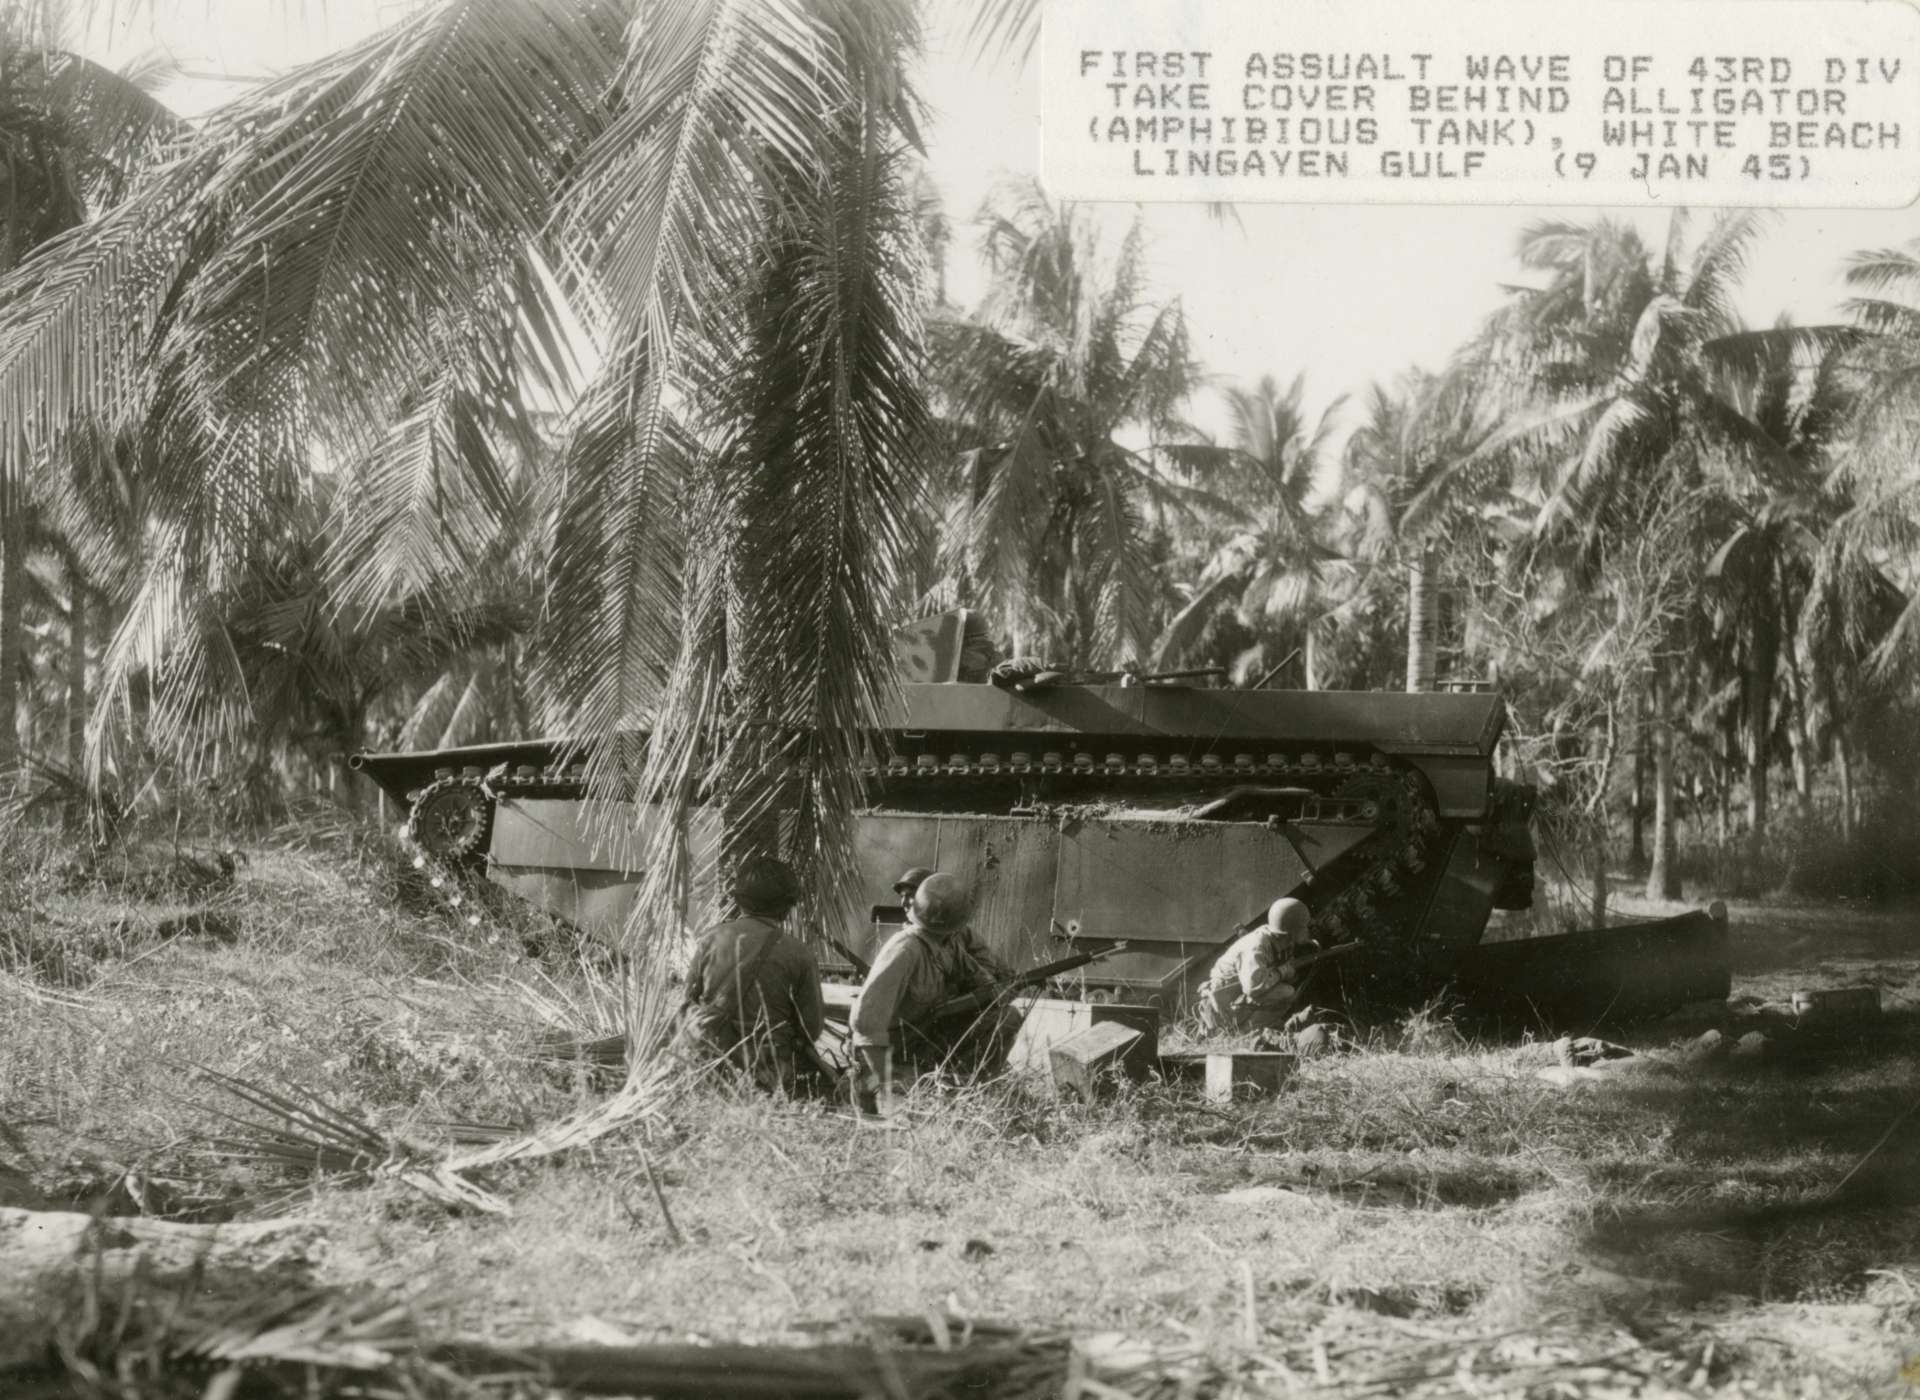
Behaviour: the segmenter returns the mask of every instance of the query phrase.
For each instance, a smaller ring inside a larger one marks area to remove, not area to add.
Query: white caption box
[[[1058,198],[1131,201],[1657,205],[1900,208],[1920,197],[1920,12],[1905,0],[1169,0],[1046,0],[1041,41],[1042,173]]]

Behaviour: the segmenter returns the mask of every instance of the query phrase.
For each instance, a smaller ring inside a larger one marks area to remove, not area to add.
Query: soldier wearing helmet
[[[1306,945],[1311,915],[1305,903],[1291,897],[1274,900],[1263,923],[1240,936],[1216,959],[1201,992],[1198,1009],[1201,1026],[1206,1033],[1283,1030],[1297,999],[1297,973],[1292,960]]]
[[[675,1045],[686,1058],[704,1063],[730,1062],[762,1087],[811,1092],[826,1087],[817,1082],[826,1069],[814,1045],[824,1026],[819,970],[815,958],[804,943],[782,927],[799,896],[799,882],[784,861],[755,856],[740,863],[729,888],[740,915],[702,934],[687,972],[686,995]]]
[[[892,886],[893,891],[900,896],[901,905],[910,907],[915,894],[923,882],[936,872],[926,867],[912,867],[903,872]]]
[[[914,895],[922,882],[935,872],[925,867],[911,867],[903,872],[891,887],[896,902],[891,904],[875,904],[871,909],[871,946],[876,948],[882,945],[890,935],[902,928],[908,921]]]
[[[866,978],[851,1014],[852,1041],[861,1062],[862,1099],[884,1093],[894,1083],[935,1068],[992,1074],[1002,1068],[1018,1023],[1003,1006],[942,1020],[929,1015],[940,1003],[978,990],[1013,974],[970,929],[971,894],[957,877],[933,871],[914,889],[906,924],[881,947]]]

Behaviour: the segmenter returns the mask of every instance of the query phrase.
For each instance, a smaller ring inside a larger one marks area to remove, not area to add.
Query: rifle
[[[1304,971],[1322,963],[1347,954],[1361,950],[1365,945],[1356,939],[1333,947],[1305,954],[1288,959],[1293,965],[1297,972]]]
[[[937,1005],[925,1014],[924,1020],[942,1019],[980,1010],[1007,995],[1029,987],[1039,986],[1054,977],[1124,951],[1129,947],[1125,941],[1120,941],[1105,949],[1073,955],[991,983],[977,990],[950,999]]]
[[[1332,947],[1288,958],[1294,969],[1294,980],[1292,984],[1298,993],[1303,993],[1313,969],[1340,957],[1361,950],[1365,945],[1356,939]],[[1241,1007],[1251,1004],[1244,995],[1235,999],[1234,1006]]]
[[[847,960],[857,974],[864,979],[871,971],[870,965],[856,953],[845,943],[836,939],[828,939],[829,946]]]

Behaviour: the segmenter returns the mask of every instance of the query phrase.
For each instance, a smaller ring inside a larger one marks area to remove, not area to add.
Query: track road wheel
[[[492,802],[477,784],[458,779],[443,779],[430,785],[414,804],[410,823],[412,839],[427,854],[444,862],[459,862],[481,850],[491,832]]]

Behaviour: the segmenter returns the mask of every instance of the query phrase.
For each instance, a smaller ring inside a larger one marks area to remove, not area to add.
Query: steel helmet
[[[799,883],[791,868],[784,862],[776,858],[757,856],[743,861],[735,871],[730,888],[734,900],[749,913],[783,917],[799,899]]]
[[[1303,938],[1308,932],[1312,913],[1303,902],[1295,898],[1283,897],[1272,902],[1267,914],[1266,927],[1271,932]]]
[[[951,931],[964,925],[970,912],[971,900],[969,892],[956,876],[935,871],[925,878],[914,893],[911,909],[913,923],[932,932]]]
[[[914,867],[907,870],[894,882],[892,889],[910,899],[924,881],[936,872],[929,868],[921,867]]]

